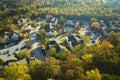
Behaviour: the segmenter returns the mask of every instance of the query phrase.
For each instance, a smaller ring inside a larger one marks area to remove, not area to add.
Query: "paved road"
[[[39,42],[40,39],[38,38],[37,33],[40,27],[41,26],[38,26],[35,31],[32,32],[30,36],[32,40],[31,41],[31,42],[26,43],[32,45],[31,54],[31,55],[36,57],[37,58],[41,60],[45,60],[43,59],[47,56],[43,56],[43,54],[41,50],[40,46],[38,46]]]
[[[31,53],[35,53],[35,54],[31,56],[37,56],[35,57],[42,60],[47,56],[43,56],[43,55],[39,46],[36,45],[39,43],[39,38],[37,37],[37,33],[39,30],[40,26],[37,26],[35,30],[31,32],[30,39],[31,37],[32,41],[26,43],[23,41],[22,41],[16,45],[12,46],[13,47],[8,47],[4,49],[1,49],[0,51],[1,55],[0,53],[0,58],[4,60],[5,61],[12,59],[16,59],[13,54],[14,53],[20,51],[20,49],[24,46],[28,44],[31,44],[33,48],[32,47]],[[8,54],[5,52],[9,51],[9,57]],[[5,55],[5,53],[6,53],[6,54]]]
[[[25,47],[26,43],[22,41],[16,45],[14,45],[14,46],[3,49],[0,50],[1,56],[0,54],[0,58],[4,60],[5,61],[12,59],[16,59],[13,54],[13,53],[17,52],[17,48],[19,51],[24,45]],[[9,53],[6,52],[9,51]],[[9,55],[9,56],[8,57],[8,55]]]

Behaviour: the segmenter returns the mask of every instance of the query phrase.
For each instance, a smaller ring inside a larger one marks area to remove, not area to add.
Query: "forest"
[[[89,1],[81,0],[16,0],[2,0],[0,3],[1,4],[0,7],[0,29],[1,31],[10,30],[10,25],[12,25],[12,23],[16,24],[16,20],[21,17],[28,17],[33,20],[35,19],[40,20],[40,18],[45,18],[50,15],[52,15],[58,17],[63,16],[63,17],[68,19],[83,20],[89,20],[93,17],[96,17],[94,18],[105,20],[106,24],[108,24],[109,20],[120,20],[120,2],[117,0],[113,1],[105,0],[109,2],[106,2],[105,4],[104,0],[87,0]],[[8,25],[9,23],[9,27]]]
[[[27,64],[15,63],[14,63],[9,66],[5,66],[3,70],[0,70],[0,80],[120,80],[120,32],[116,33],[114,32],[110,32],[100,44],[94,46],[90,46],[80,45],[76,46],[69,52],[62,50],[58,53],[57,53],[55,48],[53,48],[49,49],[48,53],[49,57],[44,60],[44,61],[36,59]],[[120,21],[120,4],[119,0],[0,0],[0,34],[6,31],[18,30],[16,21],[20,18],[24,17],[25,19],[26,17],[31,20],[35,20],[39,21],[39,20],[47,18],[51,15],[59,18],[60,20],[61,16],[65,19],[70,19],[86,21],[90,21],[90,19],[94,17],[95,18],[99,20],[104,20],[108,27],[110,25],[108,24],[110,20],[115,20]],[[0,66],[3,62],[0,58]],[[61,25],[65,22],[61,22],[59,26],[63,26]]]
[[[47,58],[43,61],[36,59],[29,63],[28,64],[14,63],[9,66],[5,66],[3,70],[2,69],[2,73],[0,76],[1,77],[0,80],[120,80],[120,53],[120,36],[119,38],[120,33],[111,32],[107,37],[101,44],[94,46],[87,46],[79,45],[73,48],[74,49],[70,52],[68,52],[64,50],[62,50],[58,53],[57,53],[55,48],[52,48],[48,51],[49,57]],[[24,53],[26,53],[25,51]]]

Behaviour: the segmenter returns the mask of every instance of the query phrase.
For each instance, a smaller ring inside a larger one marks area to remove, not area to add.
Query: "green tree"
[[[31,25],[33,28],[36,28],[37,24],[36,26],[36,22],[32,22]]]
[[[64,25],[65,21],[64,17],[62,16],[60,16],[59,21],[58,23],[62,25]]]
[[[84,35],[80,35],[80,36],[84,41],[84,45],[88,44],[90,40],[90,38],[88,36]]]
[[[60,64],[59,60],[54,59],[56,58],[50,57],[48,59],[47,57],[42,65],[41,70],[43,74],[43,76],[40,76],[47,79],[48,78],[53,78],[53,79],[57,76],[59,75],[60,71],[60,67],[59,62]]]
[[[65,74],[65,79],[68,80],[87,80],[87,78],[86,78],[84,73],[84,69],[81,68],[83,67],[74,67],[74,69],[67,70]]]
[[[29,73],[31,76],[32,80],[40,80],[41,79],[42,80],[40,76],[38,76],[42,74],[40,71],[42,63],[42,61],[36,59],[32,61],[31,62],[29,65]]]
[[[48,56],[52,56],[53,58],[53,56],[56,52],[56,49],[55,48],[51,48],[46,52],[50,55]]]
[[[115,47],[118,47],[120,44],[120,32],[118,33],[112,32],[108,34],[108,38]]]
[[[1,66],[4,62],[0,57],[0,64]]]
[[[81,57],[82,59],[83,64],[82,65],[85,70],[88,70],[92,68],[93,63],[92,58],[93,60],[93,55],[91,54],[86,54]],[[90,67],[90,65],[91,65],[91,66]]]
[[[65,62],[67,70],[68,69],[74,69],[76,66],[81,67],[82,65],[82,61],[74,55],[73,54],[69,54],[67,57],[67,60]]]
[[[102,80],[113,80],[111,76],[112,75],[106,74],[102,74]]]
[[[40,23],[40,24],[43,28],[46,24],[45,20],[44,22]]]
[[[99,30],[100,28],[100,23],[98,22],[93,22],[91,25],[92,28],[96,30]]]
[[[91,23],[96,22],[97,22],[97,19],[95,18],[91,18],[90,22],[91,20]]]
[[[83,26],[83,21],[81,19],[79,23],[80,27]]]
[[[44,45],[46,47],[49,43],[49,38],[46,34],[45,30],[44,29],[40,29],[40,32],[39,30],[38,35],[40,39],[40,43]]]
[[[30,73],[31,75],[33,80],[47,80],[49,78],[55,79],[60,73],[60,67],[59,62],[60,64],[59,60],[54,59],[56,58],[50,57],[48,58],[46,58],[43,62],[39,61],[38,60],[34,62],[34,60],[30,65]]]
[[[19,52],[14,56],[19,60],[25,58],[29,59],[30,57],[30,51],[28,50],[24,50]]]

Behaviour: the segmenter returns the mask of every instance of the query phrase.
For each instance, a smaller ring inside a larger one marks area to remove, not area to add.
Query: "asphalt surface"
[[[39,30],[40,26],[37,26],[36,29],[31,32],[30,37],[32,40],[31,41],[26,43],[27,42],[23,41],[20,42],[16,45],[10,46],[12,47],[7,47],[3,49],[0,49],[0,58],[4,60],[5,61],[13,59],[17,59],[14,57],[14,54],[20,51],[25,49],[24,46],[28,44],[32,45],[31,54],[31,55],[36,57],[37,58],[41,60],[45,60],[43,59],[47,56],[43,56],[43,54],[41,50],[40,46],[38,46],[39,40],[40,40],[37,35],[37,33]],[[35,54],[32,54],[33,53]]]

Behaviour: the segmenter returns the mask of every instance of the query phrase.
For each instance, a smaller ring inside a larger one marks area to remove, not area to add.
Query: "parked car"
[[[15,51],[18,51],[18,48],[16,48]]]
[[[7,53],[8,55],[9,51],[8,49],[6,53]]]
[[[17,53],[15,52],[11,53],[14,55]]]

